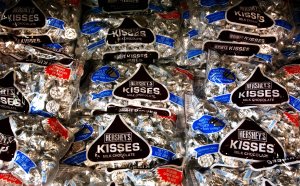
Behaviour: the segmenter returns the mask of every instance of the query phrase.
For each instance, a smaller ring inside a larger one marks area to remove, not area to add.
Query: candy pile
[[[300,139],[300,93],[299,32],[297,16],[293,16],[293,11],[297,12],[297,3],[284,0],[196,0],[121,0],[115,1],[81,0],[0,0],[0,123],[4,125],[0,129],[0,185],[29,185],[72,186],[98,185],[109,186],[120,185],[124,186],[237,185],[299,185]]]

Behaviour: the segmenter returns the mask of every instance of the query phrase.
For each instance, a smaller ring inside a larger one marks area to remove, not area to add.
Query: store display
[[[184,186],[247,185],[251,186],[284,185],[300,185],[298,176],[300,168],[300,100],[299,15],[300,1],[276,0],[118,0],[111,1],[105,0],[0,0],[0,124],[0,184],[5,186],[16,185],[83,186],[87,185],[120,186]]]

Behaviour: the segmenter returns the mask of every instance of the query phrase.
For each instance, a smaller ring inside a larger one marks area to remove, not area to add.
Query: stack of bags
[[[190,2],[191,9],[185,21],[187,26],[185,50],[188,55],[193,51],[201,51],[187,59],[186,63],[197,65],[201,62],[206,64],[206,74],[203,86],[195,96],[191,96],[189,108],[187,115],[187,121],[189,128],[187,136],[187,156],[186,185],[298,185],[299,164],[299,122],[300,100],[299,89],[300,65],[292,64],[291,59],[297,58],[296,52],[287,52],[296,48],[292,41],[294,36],[290,7],[287,1],[258,1],[254,0],[230,1],[207,1],[203,0],[199,2]]]
[[[138,0],[132,1],[80,0],[0,0],[0,117],[2,126],[0,130],[0,185],[50,185],[54,186],[109,185],[137,186],[148,185],[159,186],[202,185],[298,185],[300,145],[299,117],[300,107],[300,69],[298,53],[298,32],[293,23],[291,5],[285,0],[270,1],[246,0],[190,0],[186,1],[170,0]]]

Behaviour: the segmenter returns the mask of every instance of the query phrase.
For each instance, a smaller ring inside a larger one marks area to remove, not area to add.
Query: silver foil
[[[17,143],[17,150],[21,152],[27,156],[34,165],[30,169],[27,174],[24,170],[25,166],[30,166],[33,164],[28,164],[29,161],[23,160],[24,165],[15,163],[19,160],[13,159],[9,166],[2,167],[2,171],[11,173],[18,178],[25,184],[32,185],[39,185],[49,183],[53,180],[58,169],[59,163],[60,158],[64,155],[74,139],[73,133],[69,130],[65,128],[60,124],[63,129],[66,133],[62,134],[58,127],[56,124],[57,129],[52,127],[56,125],[47,119],[42,118],[23,115],[13,116],[9,117],[9,122],[10,120],[12,130],[15,135],[15,139]],[[51,121],[60,122],[53,118],[52,117]],[[13,158],[19,158],[17,156]]]
[[[78,47],[76,50],[76,55],[80,58],[84,59],[103,60],[104,58],[104,54],[110,52],[123,52],[146,51],[157,51],[160,59],[169,60],[173,60],[178,56],[181,51],[180,30],[180,15],[178,11],[171,12],[140,15],[124,15],[120,14],[112,15],[89,13],[84,19],[81,32],[82,32],[78,40]],[[145,36],[139,34],[139,29],[131,26],[125,29],[123,28],[117,29],[125,19],[125,18],[130,19],[136,23],[141,28],[148,29],[153,33],[147,33]],[[119,36],[113,36],[120,39],[117,43],[109,44],[108,41],[108,36],[113,34],[108,31],[112,29],[116,31],[120,31]],[[145,42],[140,40],[136,41],[133,41],[132,34],[138,34],[138,39],[142,36],[145,40],[151,36],[152,40]],[[158,36],[163,36],[163,38],[167,38],[168,42],[162,42],[157,40]],[[121,41],[129,35],[129,40],[125,42]],[[87,29],[95,29],[95,31],[91,31]],[[91,26],[88,24],[94,24]],[[96,44],[100,42],[102,44]]]
[[[237,0],[225,2],[217,2],[208,6],[205,5],[205,0],[203,3],[200,1],[189,1],[188,5],[188,9],[183,12],[185,13],[189,12],[189,16],[184,16],[183,29],[183,52],[180,65],[186,65],[193,66],[202,64],[204,60],[203,54],[198,52],[197,55],[188,55],[194,50],[203,51],[205,42],[213,40],[221,40],[247,43],[258,44],[260,47],[260,53],[276,56],[285,48],[289,48],[291,44],[293,29],[293,23],[290,8],[288,3],[284,1],[257,1],[262,11],[272,18],[276,23],[276,20],[283,20],[288,22],[289,26],[278,26],[281,24],[276,24],[269,28],[263,29],[250,25],[243,25],[231,22],[223,18],[219,19],[217,15],[213,18],[207,18],[215,13],[219,13],[222,11],[226,11],[243,1]],[[220,37],[221,31],[225,31],[238,32],[242,34],[253,34],[262,38],[271,36],[276,38],[276,41],[256,40],[258,41],[248,40],[249,36],[242,39],[242,36],[234,37],[234,33],[226,39]]]

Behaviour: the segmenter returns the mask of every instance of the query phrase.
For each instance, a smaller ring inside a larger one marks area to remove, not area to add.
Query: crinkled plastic
[[[39,185],[49,183],[53,180],[58,169],[60,157],[61,159],[67,151],[74,139],[74,136],[72,131],[66,128],[55,118],[46,118],[28,116],[19,114],[18,116],[12,116],[1,119],[1,123],[3,126],[1,130],[1,134],[3,142],[1,144],[1,172],[6,173],[10,173],[18,178],[22,182],[27,185]]]
[[[41,115],[45,117],[56,116],[62,119],[68,119],[70,115],[71,107],[77,96],[79,84],[79,80],[82,74],[82,66],[79,61],[68,61],[69,65],[64,65],[54,60],[46,61],[44,65],[36,64],[40,62],[44,63],[42,59],[37,59],[21,63],[17,62],[16,59],[11,56],[1,54],[1,64],[0,71],[1,77],[0,81],[1,91],[1,100],[0,107],[3,114],[14,112],[18,112]],[[34,60],[37,63],[33,63]]]
[[[192,85],[193,75],[190,71],[174,66],[166,66],[151,64],[141,64],[143,63],[134,64],[114,62],[110,62],[105,65],[100,65],[95,68],[87,80],[86,88],[81,91],[83,93],[80,102],[81,107],[85,109],[111,112],[134,112],[134,109],[152,113],[152,112],[167,116],[171,116],[171,114],[182,115],[184,108],[184,97],[186,92],[191,92],[193,88]],[[129,110],[125,111],[127,107]]]
[[[290,175],[291,171],[298,167],[299,161],[299,113],[292,106],[280,107],[268,107],[245,109],[236,109],[227,104],[221,103],[214,104],[207,101],[197,101],[193,106],[195,109],[194,115],[190,115],[188,122],[189,127],[187,149],[187,175],[186,179],[189,185],[220,185],[224,184],[233,185],[262,185],[265,181],[275,184],[294,184],[298,183],[296,174]],[[280,178],[276,179],[279,174]]]
[[[51,0],[47,1],[37,0],[2,0],[1,3],[1,7],[0,12],[1,16],[0,27],[1,32],[8,33],[12,33],[17,36],[30,38],[31,37],[44,35],[55,43],[67,43],[76,39],[78,35],[79,26],[80,10],[80,1],[66,0],[68,1],[59,1]],[[22,18],[21,20],[20,15]]]
[[[160,59],[167,60],[175,60],[181,51],[180,26],[180,14],[176,9],[175,11],[150,14],[136,14],[132,15],[120,14],[113,15],[101,14],[92,12],[86,15],[86,16],[81,27],[81,34],[78,40],[78,47],[76,50],[76,55],[82,59],[89,59],[105,61],[110,61],[114,59],[127,61],[127,58],[133,58],[129,56],[132,55],[136,56],[136,60],[140,60],[144,58],[147,60],[151,55],[154,60]],[[125,54],[128,56],[121,57]]]
[[[149,170],[168,163],[184,156],[185,150],[183,142],[183,135],[175,121],[165,117],[154,114],[137,113],[115,114],[104,114],[94,117],[85,117],[72,124],[80,129],[75,135],[75,140],[71,148],[61,162],[65,164],[74,165],[96,166],[108,174],[126,170],[144,170]]]
[[[203,0],[201,1],[189,1],[188,8],[183,13],[184,24],[183,29],[183,45],[184,51],[181,59],[182,65],[188,65],[193,66],[202,64],[204,59],[203,53],[209,49],[223,50],[222,52],[231,53],[229,48],[240,47],[248,47],[253,54],[262,61],[269,61],[269,58],[279,55],[284,52],[285,48],[289,48],[294,26],[288,1],[242,1],[238,0],[230,1],[215,1]],[[240,57],[246,55],[246,50],[242,56],[241,54],[242,49],[235,51],[235,55]],[[216,44],[211,44],[212,40],[221,42]],[[225,46],[224,42],[229,42],[229,46]],[[240,43],[239,45],[233,43]],[[248,46],[252,44],[255,46]]]

